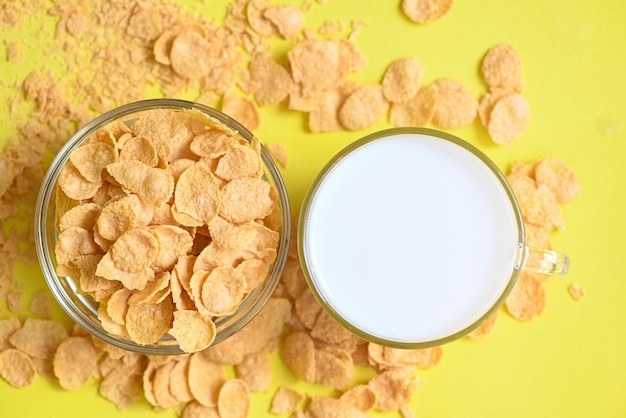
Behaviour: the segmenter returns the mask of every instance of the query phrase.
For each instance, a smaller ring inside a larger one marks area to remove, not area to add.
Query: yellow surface
[[[527,324],[502,314],[494,333],[482,341],[461,340],[445,346],[443,361],[434,369],[418,372],[424,383],[410,403],[417,417],[626,417],[626,281],[623,274],[626,201],[624,158],[626,151],[626,3],[622,0],[590,1],[572,0],[458,0],[450,14],[435,24],[420,26],[403,17],[398,1],[331,0],[325,5],[314,4],[306,16],[306,26],[316,28],[326,19],[341,20],[347,27],[352,19],[368,22],[355,41],[369,60],[367,67],[353,78],[368,83],[379,82],[386,66],[395,58],[410,56],[417,58],[425,69],[425,83],[440,77],[453,77],[467,84],[477,97],[487,90],[478,73],[480,58],[491,45],[506,42],[516,45],[523,59],[524,91],[532,110],[532,121],[521,139],[506,148],[493,145],[478,122],[469,128],[452,131],[481,148],[505,170],[513,160],[531,161],[552,155],[565,159],[582,178],[582,194],[563,208],[567,229],[552,235],[552,246],[571,255],[573,262],[569,276],[554,278],[547,284],[548,302],[544,315]],[[294,208],[299,205],[309,184],[326,161],[343,146],[367,133],[390,126],[384,120],[366,131],[313,134],[306,131],[306,116],[280,107],[262,109],[263,123],[256,133],[264,141],[284,142],[292,162],[283,172]],[[120,414],[110,402],[98,397],[95,381],[75,392],[64,391],[56,384],[39,377],[32,388],[17,390],[0,380],[0,416],[55,417],[150,417],[157,416],[143,400]],[[22,64],[17,71],[0,62],[0,80],[10,83],[44,63],[45,43],[37,44],[25,28],[7,32],[6,37],[24,42]],[[267,410],[274,388],[285,384],[314,393],[334,393],[318,386],[300,384],[274,355],[275,373],[269,393],[253,395],[253,417],[271,416]],[[37,267],[19,266],[19,274],[29,290],[45,288]],[[6,98],[11,90],[0,86],[1,136],[3,143],[14,128],[7,118]],[[200,8],[218,17],[223,14],[225,1],[207,0]],[[581,301],[573,301],[566,289],[571,282],[578,282],[588,295]],[[355,382],[372,374],[362,370]],[[0,57],[4,57],[4,43],[0,42]],[[158,416],[175,416],[170,410]],[[46,25],[50,37],[53,23]],[[0,40],[6,31],[0,28]]]

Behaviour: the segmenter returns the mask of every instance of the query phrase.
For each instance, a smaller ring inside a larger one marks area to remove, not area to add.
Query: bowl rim
[[[127,350],[150,355],[165,355],[186,354],[168,334],[156,344],[141,345],[121,336],[110,333],[102,327],[94,314],[87,316],[84,310],[80,310],[72,296],[77,297],[76,287],[56,274],[53,251],[49,244],[49,211],[54,204],[51,200],[55,192],[57,181],[61,170],[67,162],[72,152],[85,142],[94,132],[114,121],[139,112],[160,109],[196,110],[216,119],[229,128],[236,130],[239,135],[250,143],[254,138],[254,134],[234,119],[218,110],[199,103],[180,99],[148,99],[122,105],[100,115],[89,122],[72,136],[56,155],[45,174],[37,198],[34,223],[35,245],[40,267],[47,284],[57,301],[68,315],[91,334],[113,345]],[[265,174],[269,176],[278,193],[278,200],[282,214],[282,225],[279,231],[280,236],[277,256],[264,282],[250,293],[234,314],[218,319],[215,324],[219,329],[211,346],[218,344],[233,335],[244,327],[260,312],[272,295],[283,272],[288,255],[292,226],[288,193],[282,176],[271,155],[261,143],[260,152]],[[219,325],[239,314],[243,315],[220,331]],[[52,226],[55,236],[51,238],[55,241],[58,233],[56,227]]]

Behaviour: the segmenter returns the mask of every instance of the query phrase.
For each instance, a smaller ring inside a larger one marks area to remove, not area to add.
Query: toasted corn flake
[[[520,320],[525,321],[531,320],[537,317],[544,311],[546,304],[546,291],[541,281],[532,273],[522,271],[515,286],[505,301],[505,305],[508,312],[514,317]]]
[[[230,379],[224,383],[219,392],[218,399],[218,411],[221,417],[244,418],[248,417],[251,405],[251,401],[247,385],[242,381],[238,379]]]
[[[423,77],[423,69],[417,60],[413,58],[401,58],[391,63],[387,68],[383,78],[382,84],[384,97],[389,101],[393,103],[402,103],[407,101],[416,95],[421,86]]]
[[[438,99],[436,108],[433,117],[433,123],[442,128],[449,129],[455,129],[465,127],[471,125],[476,117],[478,106],[478,101],[467,87],[456,80],[443,78],[445,79],[439,79],[434,82],[438,90]]]
[[[585,297],[585,293],[584,289],[577,283],[573,282],[568,286],[568,291],[570,295],[573,299],[578,301],[579,300],[583,299]]]
[[[221,178],[227,181],[249,177],[254,178],[261,169],[261,161],[257,153],[248,146],[233,144],[220,159],[215,170],[215,174]]]
[[[222,112],[223,112],[239,122],[249,130],[253,131],[259,128],[261,121],[259,111],[255,102],[248,98],[234,93],[228,93],[224,95],[222,103]]]
[[[496,312],[478,327],[469,333],[468,336],[473,339],[478,339],[483,338],[492,333],[496,326],[498,318],[498,313]]]
[[[262,350],[257,352],[245,355],[242,360],[235,366],[236,377],[246,383],[251,392],[264,392],[269,388],[272,378],[272,365],[266,351]]]
[[[236,223],[242,223],[265,217],[271,213],[275,204],[271,196],[271,185],[267,182],[261,179],[251,178],[235,179],[227,184],[221,189],[221,205],[219,214],[229,221]]]
[[[349,389],[340,396],[340,400],[349,404],[363,412],[368,412],[374,409],[377,403],[377,394],[370,386],[363,384],[359,384]]]
[[[209,166],[201,160],[182,173],[176,185],[176,189],[174,195],[174,203],[178,212],[189,216],[198,221],[208,224],[217,214],[219,210],[221,201],[219,187],[218,183]]]
[[[173,304],[170,297],[157,304],[145,303],[129,306],[125,319],[125,323],[127,331],[132,340],[139,344],[155,344],[171,327],[173,316]]]
[[[33,384],[36,378],[36,368],[31,358],[25,353],[17,349],[9,348],[0,353],[0,376],[6,380],[11,385],[18,388],[28,387]]]
[[[439,94],[436,84],[432,84],[422,88],[412,97],[403,103],[393,103],[391,106],[389,119],[392,124],[397,127],[415,126],[420,127],[426,126],[432,120],[438,101]]]
[[[214,362],[207,359],[204,353],[195,353],[190,358],[188,380],[190,390],[196,400],[205,407],[215,407],[218,403],[218,395],[221,387],[227,379],[222,365]]]
[[[354,365],[350,353],[343,349],[332,346],[328,346],[315,350],[315,381],[325,386],[337,389],[344,389],[350,382],[354,375]]]
[[[296,411],[304,401],[305,397],[303,394],[294,389],[287,387],[280,387],[275,393],[272,399],[270,410],[270,412],[277,415],[290,414]]]
[[[106,166],[117,161],[118,154],[114,146],[100,142],[95,142],[82,145],[70,154],[70,160],[79,173],[89,182],[96,183],[102,181],[102,172]]]
[[[70,337],[61,343],[56,350],[53,361],[54,373],[59,380],[59,384],[65,389],[70,390],[75,390],[83,387],[90,378],[97,376],[98,371],[97,364],[97,358],[98,354],[96,349],[88,337]]]
[[[189,353],[203,350],[211,345],[216,335],[216,329],[213,321],[205,316],[194,310],[187,310],[183,311],[175,311],[173,325],[169,333],[176,338],[182,350]]]
[[[494,142],[500,145],[505,145],[511,143],[521,135],[530,121],[530,108],[525,98],[519,94],[513,94],[503,97],[496,102],[490,114],[487,127],[489,134]]]
[[[339,119],[341,123],[346,129],[353,130],[360,130],[370,127],[380,120],[388,108],[388,103],[383,95],[383,88],[379,85],[367,85],[358,89],[348,96],[341,107],[339,113]]]
[[[66,329],[59,322],[51,320],[27,318],[21,328],[16,331],[8,338],[12,346],[34,358],[43,359],[52,359],[55,352],[60,343],[67,339],[68,335]]]
[[[91,182],[84,178],[72,163],[68,162],[62,169],[59,175],[58,182],[59,187],[67,197],[76,200],[81,200],[88,199],[94,196],[102,184],[102,181]]]
[[[268,8],[263,12],[263,16],[275,25],[280,35],[287,39],[293,38],[301,32],[304,22],[304,17],[302,11],[298,8],[292,5],[280,5],[278,6],[273,6]]]
[[[513,46],[506,44],[501,44],[493,47],[488,51],[482,61],[481,67],[481,71],[486,83],[493,89],[499,88],[509,92],[521,92],[523,85],[521,67],[521,58],[518,52]]]
[[[569,202],[575,198],[580,193],[580,182],[578,177],[568,164],[562,160],[556,157],[549,157],[537,164],[535,171],[535,178],[538,185],[545,185],[551,189],[556,197],[557,201],[561,204]]]
[[[183,78],[192,79],[198,79],[208,74],[212,65],[212,61],[216,56],[219,51],[215,51],[215,45],[198,33],[189,31],[179,34],[172,42],[169,56],[171,65],[175,72]]]
[[[399,369],[392,369],[384,372],[370,379],[368,385],[377,393],[378,397],[376,409],[385,412],[398,410],[401,406],[406,404],[412,397],[421,382],[419,378],[412,376],[413,368],[401,368]]]
[[[147,229],[131,229],[120,236],[111,247],[109,253],[113,262],[118,269],[133,273],[138,273],[151,266],[159,252],[159,243],[153,234]]]
[[[299,379],[310,384],[316,380],[316,355],[313,341],[307,333],[301,332],[296,332],[288,335],[285,339],[283,348],[281,352],[282,359],[285,363],[294,373]]]
[[[262,107],[277,104],[284,100],[292,89],[293,80],[291,74],[282,66],[274,61],[270,53],[257,53],[252,58],[250,63],[251,87],[250,93],[253,93],[258,105]]]
[[[266,147],[272,156],[275,161],[283,167],[287,168],[289,164],[289,156],[286,149],[285,145],[280,143],[270,142],[266,144]]]
[[[405,14],[412,20],[418,23],[431,23],[444,17],[451,9],[454,3],[454,0],[403,0],[402,4],[402,8]]]

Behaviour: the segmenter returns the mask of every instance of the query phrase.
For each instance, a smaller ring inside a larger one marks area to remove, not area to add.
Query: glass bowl
[[[140,345],[127,338],[113,334],[105,330],[98,318],[98,304],[90,297],[80,293],[74,279],[57,274],[57,265],[54,250],[58,235],[56,224],[55,194],[60,173],[72,153],[94,133],[101,128],[115,121],[122,121],[128,125],[132,123],[140,112],[157,109],[188,110],[193,109],[215,119],[227,127],[237,132],[239,136],[249,142],[253,141],[253,134],[239,123],[228,116],[214,109],[194,102],[172,99],[152,99],[128,104],[112,110],[94,119],[74,135],[59,152],[44,177],[36,205],[35,222],[35,245],[41,268],[46,281],[56,300],[73,320],[93,335],[117,347],[145,354],[158,355],[171,355],[184,353],[174,338],[167,334],[154,344]],[[260,311],[271,296],[280,278],[287,258],[291,231],[291,219],[287,192],[282,178],[272,158],[265,148],[261,147],[260,153],[263,165],[264,178],[274,186],[278,194],[277,203],[281,211],[282,225],[278,230],[279,240],[276,259],[270,267],[266,278],[250,293],[233,314],[215,319],[216,335],[212,345],[218,344],[236,333],[249,323]]]

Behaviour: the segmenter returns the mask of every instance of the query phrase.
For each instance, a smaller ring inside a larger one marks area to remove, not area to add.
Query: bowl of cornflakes
[[[175,354],[197,352],[229,338],[251,321],[267,302],[279,280],[287,258],[291,229],[288,198],[283,180],[271,156],[252,133],[239,123],[221,112],[198,103],[171,99],[152,99],[128,104],[110,111],[93,120],[73,136],[57,155],[46,174],[37,201],[35,225],[35,245],[44,276],[56,300],[74,321],[90,333],[115,346],[146,354]]]

